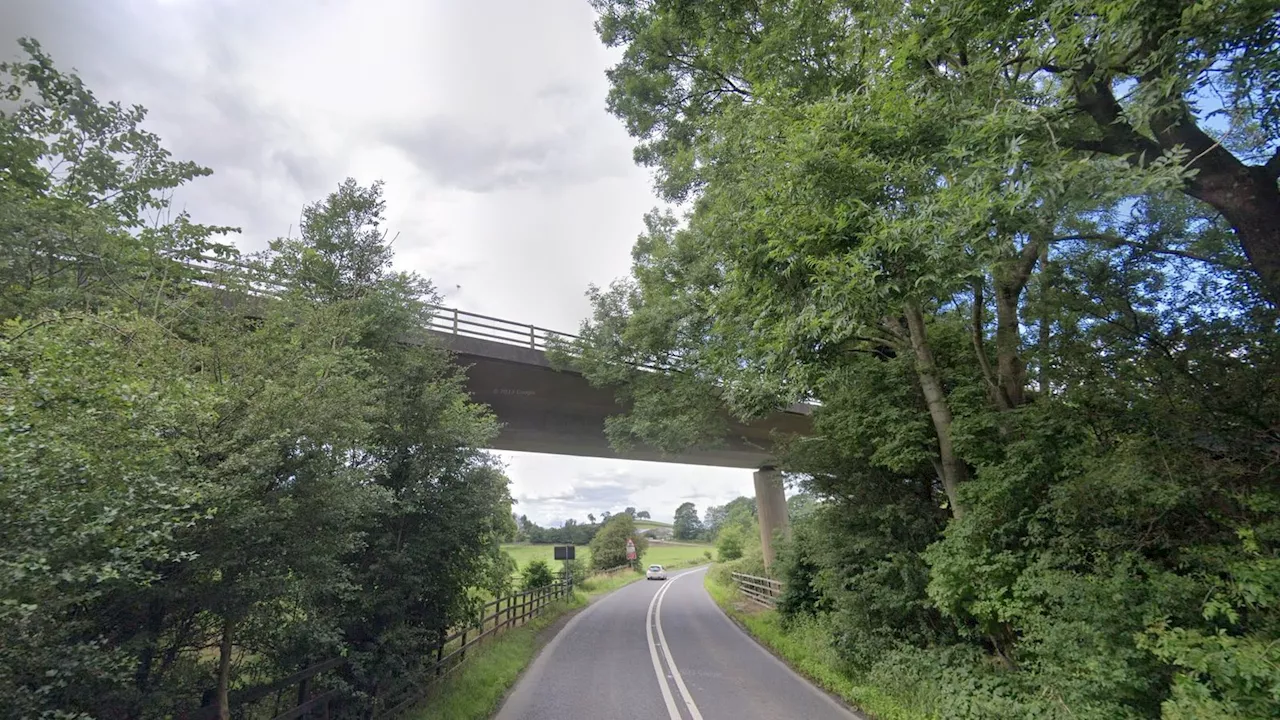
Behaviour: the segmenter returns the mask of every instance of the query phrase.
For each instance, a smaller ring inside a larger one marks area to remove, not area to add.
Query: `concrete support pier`
[[[757,509],[760,528],[763,557],[766,569],[771,567],[775,558],[774,538],[788,538],[790,534],[788,513],[781,471],[767,465],[754,473],[754,481]]]

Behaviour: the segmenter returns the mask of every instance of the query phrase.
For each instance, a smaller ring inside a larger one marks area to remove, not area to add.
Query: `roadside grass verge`
[[[517,564],[517,573],[522,570],[532,561],[538,559],[544,560],[554,569],[560,565],[559,561],[554,561],[554,544],[505,543],[500,548],[509,554]],[[589,566],[590,562],[590,550],[588,546],[578,544],[575,551],[577,561]]]
[[[552,604],[543,614],[525,625],[502,634],[491,642],[481,644],[474,650],[468,650],[468,658],[462,666],[438,685],[419,707],[405,716],[414,720],[479,720],[490,717],[497,708],[505,694],[532,659],[539,646],[538,634],[566,613],[587,604],[587,594],[576,590],[573,596],[564,601]]]
[[[910,698],[898,697],[866,684],[848,673],[831,646],[829,633],[816,622],[796,622],[784,628],[781,616],[775,611],[765,609],[744,599],[734,586],[717,582],[709,572],[704,579],[705,586],[716,604],[748,631],[753,637],[811,682],[879,720],[931,720],[931,716]]]
[[[590,598],[602,595],[644,578],[644,575],[636,572],[624,572],[607,575],[591,576],[580,585],[580,589],[575,591],[583,593],[585,597]]]

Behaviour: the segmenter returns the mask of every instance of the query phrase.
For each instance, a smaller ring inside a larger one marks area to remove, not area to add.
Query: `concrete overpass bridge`
[[[772,562],[774,534],[788,532],[788,520],[781,474],[774,466],[774,435],[807,435],[812,431],[811,406],[797,405],[750,423],[741,423],[725,412],[728,431],[719,446],[668,454],[642,446],[619,452],[610,445],[604,431],[606,418],[622,409],[611,390],[591,386],[581,374],[553,369],[546,355],[549,344],[557,340],[571,342],[576,336],[535,326],[436,305],[427,331],[442,342],[466,370],[466,388],[474,400],[490,406],[502,426],[492,449],[752,469],[766,565]],[[258,266],[207,257],[198,263],[183,261],[184,265],[204,276],[196,282],[215,291],[226,306],[242,306],[251,314],[255,306],[283,292],[286,287]]]
[[[611,390],[594,387],[579,373],[553,369],[545,351],[553,341],[573,341],[573,335],[451,308],[435,307],[429,332],[451,350],[466,370],[466,387],[474,400],[490,406],[502,426],[492,449],[753,469],[756,498],[766,563],[772,563],[774,533],[788,533],[788,519],[781,473],[773,467],[774,434],[807,435],[812,431],[811,406],[797,405],[750,423],[742,423],[725,413],[729,430],[717,447],[667,454],[652,448],[636,447],[621,452],[610,445],[604,431],[606,418],[622,410]]]

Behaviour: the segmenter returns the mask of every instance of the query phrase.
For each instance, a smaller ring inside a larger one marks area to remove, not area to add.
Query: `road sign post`
[[[553,551],[555,560],[560,560],[564,562],[562,569],[562,582],[572,583],[572,574],[570,570],[569,563],[575,560],[575,546],[570,545],[566,546],[555,546]]]

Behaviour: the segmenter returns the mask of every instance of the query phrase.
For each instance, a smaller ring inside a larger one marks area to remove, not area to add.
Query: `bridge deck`
[[[442,331],[437,324],[431,333],[452,350],[467,369],[467,389],[475,400],[489,405],[503,426],[493,449],[729,467],[759,468],[772,462],[773,433],[809,434],[812,421],[804,405],[746,425],[728,417],[730,431],[721,446],[667,455],[651,448],[636,447],[620,453],[610,445],[604,431],[605,419],[621,410],[612,391],[591,386],[581,374],[553,370],[543,350]]]

